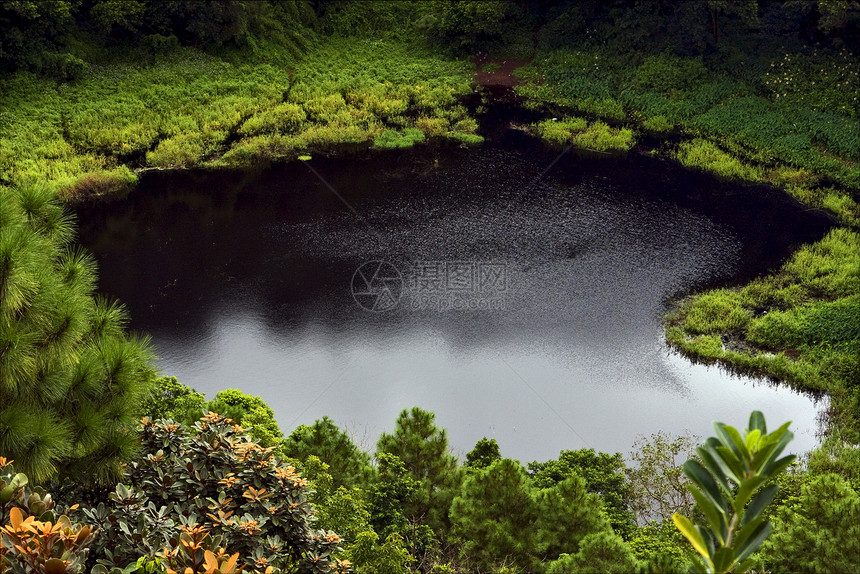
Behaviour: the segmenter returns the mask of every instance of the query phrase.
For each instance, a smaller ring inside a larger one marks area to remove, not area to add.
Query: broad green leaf
[[[745,474],[743,466],[735,454],[733,450],[727,447],[721,446],[716,449],[715,461],[721,466],[727,477],[737,484],[741,482]]]
[[[708,565],[713,566],[705,540],[695,528],[692,522],[687,518],[675,512],[672,517],[674,523],[678,529],[692,545],[695,550],[707,561]]]
[[[771,442],[767,436],[767,440],[763,440],[762,443],[767,442],[770,444],[761,444],[760,449],[754,456],[752,462],[752,467],[755,472],[760,472],[763,467],[776,455],[776,441]]]
[[[683,473],[695,483],[703,489],[704,493],[708,495],[715,506],[722,508],[722,497],[718,486],[711,473],[697,461],[693,460],[688,460],[682,467]]]
[[[689,489],[697,503],[698,507],[703,513],[711,526],[711,530],[716,536],[717,540],[720,544],[724,544],[727,533],[727,527],[725,514],[719,506],[714,504],[709,497],[694,485],[689,485]]]
[[[761,431],[757,429],[750,431],[745,438],[745,445],[749,453],[757,452],[761,436]]]
[[[726,474],[721,465],[717,461],[718,456],[713,447],[707,446],[702,447],[698,447],[697,451],[705,465],[717,482],[727,496],[731,496],[732,490],[729,485],[726,478]]]
[[[765,522],[765,518],[760,516],[757,518],[751,519],[747,524],[743,526],[734,533],[732,544],[733,547],[738,548],[744,545],[749,538],[759,529],[761,524]]]
[[[755,476],[742,482],[733,501],[733,506],[736,513],[740,514],[756,490],[769,479],[769,475],[761,475],[759,476]]]
[[[727,431],[727,425],[717,422],[713,424],[716,436],[722,446],[733,451],[735,455],[739,458],[742,456],[741,452],[732,440]]]
[[[787,455],[787,456],[769,463],[765,469],[763,469],[761,473],[770,476],[775,476],[781,472],[796,460],[796,455]]]
[[[696,524],[695,523],[694,527],[705,542],[708,550],[709,556],[713,556],[715,551],[715,542],[713,537],[708,530],[700,525]]]
[[[715,572],[719,572],[721,573],[730,571],[730,568],[735,561],[735,553],[733,549],[724,547],[716,551],[714,555],[713,561],[715,568]]]
[[[760,411],[756,410],[751,413],[749,423],[749,430],[751,431],[755,429],[760,431],[762,435],[767,435],[765,419],[763,413]]]
[[[776,484],[772,484],[759,491],[752,499],[746,510],[745,515],[741,524],[742,527],[760,515],[764,509],[771,501],[780,486]]]
[[[754,533],[748,538],[743,546],[737,548],[738,560],[743,561],[756,550],[767,537],[771,529],[771,525],[769,522],[765,522],[760,524]]]
[[[745,442],[738,431],[733,427],[725,424],[724,430],[732,442],[739,455],[739,459],[743,462],[744,466],[747,466],[747,461],[751,458]]]

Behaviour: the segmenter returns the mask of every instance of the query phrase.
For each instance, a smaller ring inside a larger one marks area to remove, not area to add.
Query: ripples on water
[[[821,237],[829,223],[765,189],[733,187],[644,158],[564,157],[542,180],[534,180],[556,155],[522,139],[474,150],[415,150],[347,160],[314,160],[314,167],[364,219],[358,219],[300,163],[251,176],[200,173],[148,177],[129,202],[82,212],[82,241],[95,251],[101,267],[102,289],[129,305],[134,328],[151,333],[160,355],[160,370],[209,395],[231,386],[261,396],[271,404],[284,431],[326,415],[354,431],[369,450],[380,432],[392,428],[399,410],[417,405],[435,412],[457,452],[466,453],[481,436],[496,437],[504,455],[526,460],[555,458],[560,450],[585,447],[626,453],[638,435],[659,431],[709,433],[712,419],[743,426],[751,409],[758,408],[772,421],[795,420],[796,451],[813,446],[817,407],[810,398],[711,367],[696,366],[666,350],[660,319],[670,298],[709,286],[742,282],[775,265],[800,243]],[[411,283],[421,262],[503,264],[508,279],[499,310],[414,310],[422,293]],[[359,308],[349,289],[354,271],[367,260],[386,260],[407,280],[397,307],[381,314]]]

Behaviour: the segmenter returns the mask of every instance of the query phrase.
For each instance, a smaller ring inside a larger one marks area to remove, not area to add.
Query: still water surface
[[[638,435],[664,431],[709,434],[713,419],[743,426],[751,409],[760,408],[773,424],[793,419],[796,453],[815,445],[816,415],[825,405],[788,389],[689,362],[667,350],[660,321],[670,299],[710,286],[736,284],[774,267],[799,244],[822,237],[830,223],[769,189],[731,186],[645,157],[565,156],[537,179],[558,155],[515,132],[481,148],[372,153],[336,160],[320,158],[255,174],[191,173],[147,175],[129,201],[81,209],[81,239],[99,259],[102,291],[123,300],[131,312],[133,329],[150,333],[159,356],[159,369],[208,395],[231,386],[263,397],[273,408],[284,432],[327,414],[370,450],[380,432],[391,429],[400,410],[416,405],[435,412],[455,451],[463,455],[483,436],[497,438],[504,455],[526,461],[556,457],[560,450],[587,447],[627,453]]]

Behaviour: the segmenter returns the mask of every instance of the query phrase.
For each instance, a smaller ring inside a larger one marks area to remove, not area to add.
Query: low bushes
[[[571,143],[577,147],[599,151],[627,151],[636,143],[632,130],[628,128],[612,128],[602,121],[597,121],[590,124],[583,118],[573,117],[560,120],[553,119],[543,121],[533,126],[540,137],[551,144],[560,145]]]
[[[313,510],[308,500],[308,481],[248,437],[240,426],[212,412],[190,427],[168,421],[153,422],[144,419],[141,431],[143,455],[127,466],[124,478],[110,494],[109,500],[92,507],[73,505],[66,508],[67,515],[55,517],[52,509],[56,502],[41,489],[28,489],[26,476],[14,472],[8,460],[0,458],[0,503],[2,532],[0,559],[15,572],[73,574],[97,563],[96,572],[136,571],[144,563],[155,563],[157,571],[234,574],[240,571],[320,573],[345,572],[349,565],[331,557],[339,550],[340,537],[332,532],[313,529]]]
[[[734,156],[725,152],[709,141],[697,138],[693,140],[680,143],[674,157],[683,165],[714,173],[724,178],[749,181],[760,181],[762,172],[754,167],[744,163]]]

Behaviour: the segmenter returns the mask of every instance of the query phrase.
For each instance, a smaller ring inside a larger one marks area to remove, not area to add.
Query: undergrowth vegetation
[[[600,151],[626,151],[632,148],[635,143],[635,138],[632,130],[628,128],[614,128],[601,121],[596,121],[590,124],[583,118],[574,117],[563,119],[559,121],[555,119],[545,120],[533,126],[540,137],[551,144],[560,145],[570,144],[578,148]]]
[[[251,57],[237,63],[185,47],[160,56],[129,53],[120,59],[103,56],[103,63],[91,66],[76,82],[57,81],[21,71],[0,81],[0,176],[5,183],[47,182],[66,197],[127,191],[136,183],[135,169],[144,168],[184,168],[200,166],[244,167],[260,161],[289,160],[312,151],[333,151],[350,144],[405,147],[432,137],[471,142],[480,141],[476,125],[458,99],[471,91],[467,62],[443,59],[429,51],[389,40],[352,39],[331,39],[297,60],[287,53],[257,64]]]

